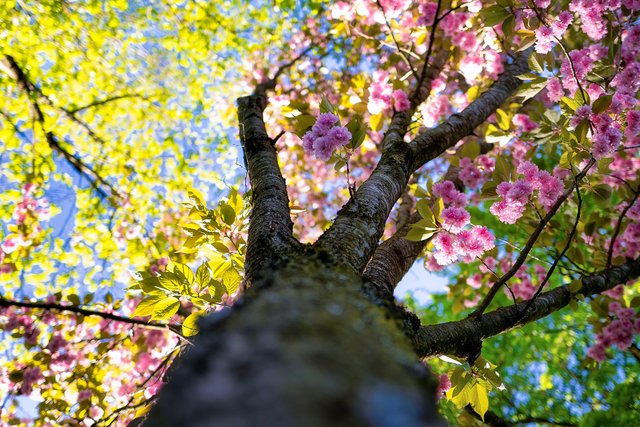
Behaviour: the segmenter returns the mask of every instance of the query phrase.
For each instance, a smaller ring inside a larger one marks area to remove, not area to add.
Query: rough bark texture
[[[267,267],[254,276],[253,285],[239,306],[204,319],[194,345],[173,373],[145,425],[154,427],[184,425],[191,427],[210,426],[378,426],[441,426],[435,407],[435,386],[422,365],[418,363],[408,341],[378,307],[369,302],[360,291],[360,279],[349,269],[341,269],[328,254],[313,252],[293,254]]]
[[[277,156],[271,140],[266,131],[262,115],[266,104],[266,98],[262,95],[254,95],[238,98],[238,116],[240,124],[240,135],[242,142],[253,193],[253,203],[250,220],[247,248],[245,280],[250,283],[255,273],[271,259],[285,252],[297,244],[292,235],[293,224],[290,218],[289,201],[285,181],[281,174],[277,161]]]
[[[587,297],[603,292],[640,276],[640,258],[582,279],[581,289],[571,292],[569,285],[561,286],[547,292],[542,293],[531,302],[525,301],[484,314],[479,317],[470,317],[463,320],[444,323],[422,327],[414,337],[414,345],[418,354],[422,357],[428,357],[443,354],[451,354],[465,357],[478,350],[482,340],[544,317],[568,305],[573,297],[579,293]],[[528,310],[524,310],[530,304]]]

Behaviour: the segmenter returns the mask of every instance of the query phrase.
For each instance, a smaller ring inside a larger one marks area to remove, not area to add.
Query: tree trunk
[[[392,321],[386,318],[382,310],[370,303],[361,292],[361,278],[333,262],[330,255],[306,247],[300,253],[292,253],[273,262],[254,276],[251,288],[235,307],[209,316],[201,322],[201,332],[170,377],[147,421],[145,426],[239,426],[353,426],[400,427],[441,425],[435,406],[435,385],[424,366],[419,363],[407,340]]]

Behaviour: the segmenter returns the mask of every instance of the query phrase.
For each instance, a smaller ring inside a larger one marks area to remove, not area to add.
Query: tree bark
[[[145,425],[154,427],[184,425],[192,427],[205,426],[374,426],[378,427],[442,425],[435,408],[435,385],[424,366],[419,363],[407,339],[381,309],[370,302],[361,291],[361,279],[350,269],[343,269],[327,252],[306,248],[300,252],[290,253],[275,265],[269,265],[253,276],[252,286],[237,306],[203,319],[200,333],[164,388]]]

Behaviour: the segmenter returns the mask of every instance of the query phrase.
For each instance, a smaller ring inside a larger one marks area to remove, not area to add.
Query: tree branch
[[[66,159],[76,171],[87,178],[94,189],[113,204],[117,204],[114,199],[121,197],[115,188],[81,159],[63,148],[53,132],[47,130],[45,123],[45,117],[36,99],[42,94],[30,81],[26,75],[16,62],[13,57],[9,55],[4,55],[4,62],[13,77],[16,81],[19,87],[29,99],[31,110],[31,114],[34,121],[38,123],[45,135],[48,145]]]
[[[491,288],[485,297],[475,310],[468,317],[475,317],[480,316],[489,305],[501,287],[508,282],[508,280],[516,274],[518,270],[524,263],[529,253],[532,249],[538,238],[548,223],[555,215],[561,206],[573,192],[573,189],[577,186],[579,181],[585,176],[591,167],[596,163],[592,157],[589,162],[579,174],[575,176],[571,184],[558,199],[550,209],[546,216],[540,220],[535,229],[530,236],[525,246],[518,256],[516,260],[509,270],[493,284]]]
[[[245,283],[251,283],[254,275],[273,256],[286,251],[292,247],[299,244],[293,236],[293,224],[290,217],[289,200],[285,181],[279,168],[274,140],[269,137],[264,123],[263,114],[267,104],[267,90],[275,89],[277,77],[310,51],[310,46],[297,57],[278,68],[273,77],[257,85],[254,94],[237,98],[240,137],[253,193],[253,197],[249,228],[245,269]]]
[[[504,102],[513,95],[522,82],[516,76],[529,71],[528,60],[531,49],[527,49],[518,56],[511,64],[507,66],[505,72],[493,83],[491,87],[465,108],[462,112],[454,114],[441,124],[417,136],[410,144],[416,160],[412,166],[414,170],[440,155],[447,149],[453,146],[461,139],[471,134],[474,129],[485,121]]]
[[[75,114],[82,111],[99,106],[115,101],[128,98],[140,98],[144,100],[148,100],[148,98],[142,95],[133,93],[134,94],[128,94],[116,95],[102,99],[96,100],[90,103],[80,107],[69,109],[66,111],[70,114]]]
[[[316,242],[317,246],[335,255],[337,259],[347,264],[357,272],[362,273],[377,246],[379,240],[383,233],[387,219],[394,205],[404,190],[412,173],[414,160],[412,151],[404,139],[414,111],[429,94],[432,82],[438,75],[448,59],[448,51],[435,57],[434,63],[430,68],[422,85],[426,89],[421,92],[422,97],[411,97],[411,105],[408,110],[394,113],[384,136],[382,144],[382,156],[371,176],[363,183],[339,212],[332,225]]]
[[[184,338],[178,325],[167,324],[122,316],[116,314],[86,309],[81,307],[63,305],[55,303],[31,302],[10,300],[0,296],[0,307],[16,307],[37,309],[52,310],[62,312],[67,312],[89,316],[95,316],[123,323],[142,326],[154,329],[168,330]]]
[[[404,239],[412,225],[422,218],[418,212],[411,213],[409,208],[407,213],[408,217],[392,236],[377,247],[363,274],[363,288],[368,296],[375,302],[386,299],[391,299],[397,285],[412,266],[416,259],[420,256],[430,239],[416,242]],[[460,191],[464,191],[464,185],[458,178],[459,168],[451,165],[444,176],[445,180],[454,181]],[[493,148],[493,144],[484,142],[480,144],[480,154],[486,154]],[[401,202],[399,210],[403,207]]]
[[[476,317],[469,317],[462,320],[421,327],[413,338],[414,347],[420,357],[431,357],[441,354],[449,354],[461,357],[468,357],[470,351],[479,347],[483,339],[497,335],[527,323],[535,321],[563,308],[570,303],[573,297],[579,294],[589,297],[603,292],[640,276],[640,258],[627,262],[623,265],[604,270],[598,273],[582,278],[582,285],[580,289],[571,291],[569,285],[564,285],[540,294],[533,302],[527,311],[523,311],[530,301],[523,301]]]

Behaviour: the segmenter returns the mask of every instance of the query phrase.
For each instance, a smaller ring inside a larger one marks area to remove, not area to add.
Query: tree
[[[3,225],[0,264],[3,347],[0,421],[12,425],[330,425],[444,425],[444,419],[462,425],[595,425],[608,418],[629,426],[638,422],[637,373],[640,351],[633,337],[640,332],[640,209],[638,80],[640,34],[636,1],[402,1],[223,3],[48,2],[33,6],[18,2],[2,6],[1,116]],[[450,280],[449,290],[422,308],[409,298],[404,306],[394,298],[395,288],[416,261]],[[38,403],[25,417],[22,406]]]

